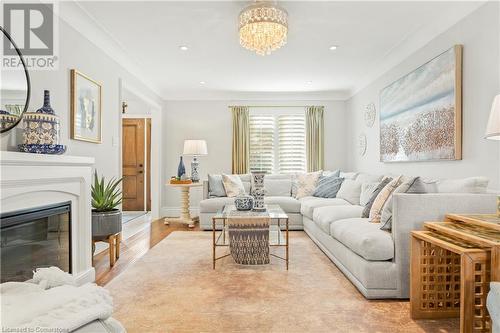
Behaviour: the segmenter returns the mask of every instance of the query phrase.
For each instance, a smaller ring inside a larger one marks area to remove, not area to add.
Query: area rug
[[[275,258],[271,259],[271,264],[262,266],[242,266],[235,264],[230,256],[218,261],[216,269],[212,270],[212,234],[208,232],[173,232],[144,256],[106,286],[113,296],[115,309],[113,316],[122,322],[129,332],[353,332],[459,332],[459,319],[429,320],[414,321],[409,317],[409,301],[367,301],[335,266],[303,232],[292,232],[290,238],[290,266],[287,272],[283,261]],[[226,249],[220,249],[221,255]],[[273,248],[274,252],[281,250]]]

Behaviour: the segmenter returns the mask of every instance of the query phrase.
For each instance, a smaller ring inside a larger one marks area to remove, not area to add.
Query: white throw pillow
[[[355,180],[359,173],[355,172],[340,172],[340,176],[341,178]]]
[[[437,181],[437,189],[439,193],[486,193],[487,187],[489,182],[488,178],[484,177],[468,177],[470,178],[458,179],[445,179]]]
[[[362,183],[356,181],[351,179],[345,179],[342,184],[336,196],[338,198],[344,199],[345,200],[354,205],[358,205],[360,204],[360,200],[361,190]]]
[[[222,180],[227,197],[235,197],[246,193],[245,190],[243,183],[239,175],[230,175],[222,174]]]
[[[311,196],[315,190],[318,179],[322,175],[322,171],[315,172],[301,174],[297,174],[295,177],[296,189],[295,198],[299,199],[307,196]]]
[[[291,196],[292,179],[291,175],[281,175],[278,174],[274,175],[265,175],[264,182],[265,196],[287,196],[287,197]]]
[[[361,187],[360,201],[360,205],[362,206],[366,206],[370,200],[374,192],[377,188],[380,183],[381,182],[371,182],[367,183],[363,183]]]

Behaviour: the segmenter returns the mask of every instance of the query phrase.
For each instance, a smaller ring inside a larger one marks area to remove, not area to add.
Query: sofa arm
[[[207,180],[204,180],[203,183],[203,199],[208,199],[209,197],[209,189],[208,185],[209,185]]]
[[[410,251],[410,232],[413,230],[422,230],[424,222],[433,221],[443,221],[446,214],[451,213],[479,213],[494,213],[496,208],[496,194],[443,193],[432,193],[428,194],[395,194],[393,201],[393,210],[392,231],[395,249],[394,259],[399,271],[398,281],[401,292],[401,296],[405,298],[409,297],[409,273]]]

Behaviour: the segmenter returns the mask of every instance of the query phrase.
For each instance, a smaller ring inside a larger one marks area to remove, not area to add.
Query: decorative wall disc
[[[365,134],[360,134],[358,138],[358,152],[360,156],[364,156],[366,152],[367,146],[367,139]]]
[[[371,128],[375,122],[376,112],[375,104],[373,103],[369,103],[365,108],[364,118],[366,126]]]

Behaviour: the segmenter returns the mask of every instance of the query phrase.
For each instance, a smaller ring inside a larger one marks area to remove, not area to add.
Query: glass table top
[[[247,218],[258,217],[268,217],[271,219],[287,219],[288,217],[286,213],[282,209],[279,205],[272,205],[274,204],[265,205],[266,211],[261,212],[251,211],[253,210],[245,211],[238,211],[233,203],[228,205],[226,205],[215,214],[213,218],[216,219],[226,219],[232,217],[243,217]]]

